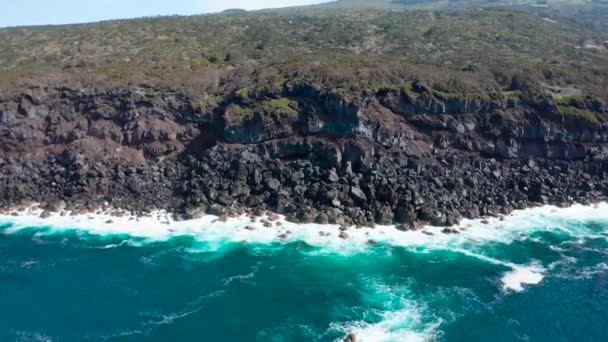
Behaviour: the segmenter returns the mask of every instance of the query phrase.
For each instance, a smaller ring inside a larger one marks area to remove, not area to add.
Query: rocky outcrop
[[[75,90],[68,87],[33,87],[9,94],[0,94],[0,205],[11,206],[27,201],[43,202],[46,211],[99,207],[105,205],[138,211],[164,208],[186,218],[211,213],[220,215],[249,210],[269,210],[287,215],[293,221],[364,225],[400,223],[400,229],[416,229],[421,221],[439,225],[452,225],[464,217],[501,214],[538,204],[566,204],[597,199],[608,195],[608,132],[604,112],[596,110],[592,118],[580,116],[567,117],[557,111],[555,104],[525,101],[511,94],[481,95],[444,94],[415,83],[396,89],[381,89],[372,94],[351,94],[344,90],[328,90],[307,81],[285,83],[282,91],[245,100],[229,94],[209,105],[201,106],[187,96],[148,88],[107,89],[102,86]]]

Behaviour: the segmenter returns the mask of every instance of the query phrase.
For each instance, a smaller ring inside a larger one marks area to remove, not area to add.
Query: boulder
[[[352,186],[350,192],[352,198],[361,202],[366,202],[367,200],[367,196],[360,187],[356,186]]]
[[[202,218],[205,214],[207,210],[207,207],[203,205],[199,206],[192,206],[186,207],[184,211],[188,216],[191,219],[195,219]]]
[[[315,222],[319,224],[329,224],[329,219],[327,214],[325,213],[321,213],[316,217]]]
[[[271,178],[266,181],[267,188],[271,190],[276,191],[280,188],[281,184],[279,180],[275,178]]]
[[[60,199],[53,199],[49,201],[41,208],[44,210],[52,212],[58,212],[64,210],[66,207],[66,202]]]
[[[339,177],[337,174],[335,169],[333,169],[329,171],[327,178],[328,181],[334,183],[338,182],[340,178]]]

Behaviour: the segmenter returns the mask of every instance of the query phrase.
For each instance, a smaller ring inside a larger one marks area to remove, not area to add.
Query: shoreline
[[[85,240],[90,236],[101,238],[120,238],[122,243],[110,242],[103,249],[117,248],[125,244],[137,247],[156,242],[166,242],[176,237],[189,237],[198,242],[186,250],[190,253],[223,253],[230,250],[223,247],[235,245],[272,249],[277,246],[291,245],[305,253],[335,255],[339,257],[348,257],[370,253],[392,254],[392,248],[399,247],[417,253],[440,252],[456,253],[505,268],[498,282],[504,292],[521,292],[526,286],[540,283],[549,269],[536,263],[520,264],[486,255],[481,251],[493,244],[508,244],[533,238],[533,233],[567,231],[569,235],[582,238],[597,237],[608,239],[605,231],[592,236],[588,230],[576,231],[582,222],[596,221],[608,227],[608,202],[601,202],[588,206],[579,204],[564,208],[548,206],[517,210],[507,216],[482,219],[464,220],[458,225],[451,228],[427,226],[415,231],[404,231],[397,229],[394,225],[356,228],[345,228],[338,225],[300,224],[289,222],[282,216],[273,214],[254,218],[245,215],[231,218],[224,218],[208,215],[196,220],[184,221],[174,221],[169,213],[160,211],[146,217],[137,217],[127,213],[120,217],[112,216],[113,211],[107,210],[98,214],[74,215],[56,213],[46,218],[41,218],[42,209],[23,209],[20,216],[0,215],[0,234],[5,235],[33,230],[35,237],[85,231],[88,235],[78,235]]]
[[[176,219],[175,215],[164,210],[157,210],[144,215],[139,215],[125,210],[112,208],[99,209],[91,212],[61,210],[57,212],[50,212],[41,208],[39,204],[35,203],[0,211],[0,224],[9,223],[13,226],[24,227],[51,227],[61,230],[83,230],[100,235],[125,234],[135,237],[158,239],[183,235],[198,235],[221,229],[244,233],[243,236],[264,235],[269,242],[268,236],[274,234],[275,241],[293,241],[297,234],[292,230],[308,230],[318,233],[320,238],[338,238],[345,241],[352,240],[353,236],[364,234],[369,236],[378,235],[370,232],[378,232],[382,234],[425,237],[429,240],[443,236],[455,236],[467,233],[470,228],[496,227],[530,214],[565,214],[575,219],[577,211],[581,213],[582,218],[599,214],[604,209],[608,219],[608,201],[599,201],[591,204],[578,203],[567,207],[560,207],[551,205],[537,206],[514,211],[505,215],[489,216],[473,219],[462,219],[458,224],[450,226],[435,226],[427,224],[418,225],[416,229],[403,230],[399,224],[385,225],[376,225],[372,227],[346,226],[335,224],[303,223],[291,222],[285,216],[270,212],[255,215],[251,213],[234,216],[203,215],[199,218],[187,220]]]

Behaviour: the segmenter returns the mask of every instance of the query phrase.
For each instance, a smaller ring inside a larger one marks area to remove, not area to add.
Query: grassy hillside
[[[313,79],[333,86],[361,91],[388,84],[402,84],[415,78],[443,91],[474,92],[531,89],[550,92],[567,88],[608,100],[608,52],[605,33],[592,28],[594,21],[582,14],[564,13],[546,8],[534,11],[512,7],[470,7],[454,9],[400,11],[358,10],[356,4],[371,3],[349,0],[318,6],[288,10],[182,17],[163,17],[50,27],[27,27],[0,29],[0,78],[5,87],[13,87],[15,79],[61,77],[75,79],[96,76],[117,82],[152,83],[196,93],[213,94],[234,91],[254,84],[276,86],[295,78]],[[373,7],[400,7],[399,2],[376,1]],[[347,3],[349,10],[339,9]]]

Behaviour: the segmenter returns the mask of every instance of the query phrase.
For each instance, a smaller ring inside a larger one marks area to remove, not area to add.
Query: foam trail
[[[502,261],[482,255],[463,250],[453,250],[455,251],[496,265],[500,265],[511,268],[512,270],[505,273],[501,279],[503,286],[503,290],[512,290],[518,292],[524,291],[523,284],[532,285],[539,284],[544,278],[543,272],[546,270],[541,266],[537,264],[525,265],[520,265]]]
[[[597,275],[602,274],[608,273],[608,265],[604,261],[596,265],[584,267],[578,267],[574,269],[567,269],[563,270],[554,276],[564,279],[575,280],[581,280],[590,279]]]
[[[229,277],[222,280],[222,284],[225,286],[229,286],[231,284],[235,281],[238,281],[243,283],[252,284],[251,279],[253,279],[256,275],[261,265],[261,262],[257,262],[251,269],[251,272],[247,274],[240,274]]]

